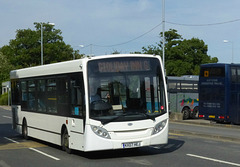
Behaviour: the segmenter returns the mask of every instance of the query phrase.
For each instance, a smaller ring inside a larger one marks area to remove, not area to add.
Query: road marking
[[[10,119],[12,119],[12,117],[6,116],[2,116],[2,117]]]
[[[4,137],[5,139],[17,144],[18,144],[20,143],[16,141],[6,137]]]
[[[25,149],[31,147],[37,148],[40,147],[46,147],[48,146],[35,142],[23,142],[19,143],[9,143],[1,145],[0,146],[0,150],[12,150],[21,149]]]
[[[151,166],[152,166],[152,163],[145,159],[140,160],[138,159],[130,158],[126,158],[126,160],[127,160],[131,163],[137,164],[138,165]]]
[[[39,143],[30,141],[26,142],[21,142],[21,143],[7,137],[5,137],[3,138],[13,143],[9,143],[2,145],[0,145],[0,150],[9,150],[18,149],[22,149],[32,147],[36,147],[34,148],[41,147],[47,147],[46,145]]]
[[[191,154],[187,154],[185,155],[193,157],[207,160],[216,162],[224,164],[226,164],[234,166],[240,166],[240,164],[235,163],[221,160],[210,158],[202,156]]]
[[[60,160],[60,159],[50,155],[38,150],[33,148],[29,148],[29,149],[39,153],[43,155],[53,159],[56,160]]]
[[[10,167],[10,165],[9,165],[5,162],[2,160],[0,160],[0,166],[3,167]]]
[[[13,143],[8,144],[1,146],[0,145],[0,150],[16,149],[29,148],[29,149],[39,153],[55,160],[60,160],[60,159],[45,153],[34,148],[31,147],[45,147],[45,145],[39,143],[33,142],[26,142],[20,143],[16,141],[6,137],[3,137],[7,140],[13,142]]]
[[[169,132],[169,135],[178,136],[184,136],[184,135],[176,133],[173,133]]]

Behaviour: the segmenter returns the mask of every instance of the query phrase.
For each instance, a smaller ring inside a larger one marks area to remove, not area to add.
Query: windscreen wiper
[[[146,116],[146,118],[150,119],[154,121],[155,121],[155,116],[152,116],[146,113],[139,113],[137,114],[141,114],[145,116]]]

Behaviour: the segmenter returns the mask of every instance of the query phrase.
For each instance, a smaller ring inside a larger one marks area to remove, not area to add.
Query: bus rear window
[[[225,77],[225,68],[223,67],[206,67],[204,68],[205,67],[201,68],[200,75],[202,77]]]

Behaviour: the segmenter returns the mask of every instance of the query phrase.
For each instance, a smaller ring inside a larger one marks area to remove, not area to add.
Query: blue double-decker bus
[[[211,64],[207,64],[201,65],[199,81],[199,116],[206,119],[210,119],[214,120],[218,122],[228,122],[236,124],[240,124],[240,64],[226,64],[215,63]]]

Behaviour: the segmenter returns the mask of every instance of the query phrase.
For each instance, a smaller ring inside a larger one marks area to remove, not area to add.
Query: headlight
[[[164,130],[164,126],[165,127],[167,123],[167,119],[165,120],[164,120],[159,123],[155,126],[153,130],[152,135],[159,133],[163,128]]]
[[[110,139],[110,136],[106,129],[96,126],[91,125],[91,128],[94,133],[99,136],[105,138]]]

